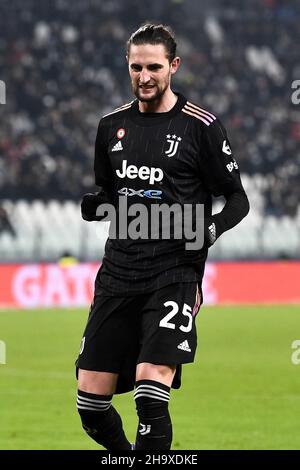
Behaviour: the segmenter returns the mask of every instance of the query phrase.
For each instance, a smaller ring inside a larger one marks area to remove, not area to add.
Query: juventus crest
[[[183,138],[176,136],[174,133],[173,135],[169,134],[167,136],[166,134],[167,140],[167,141],[170,145],[168,149],[165,151],[165,155],[169,157],[173,157],[176,153],[178,148],[179,143],[182,139]]]

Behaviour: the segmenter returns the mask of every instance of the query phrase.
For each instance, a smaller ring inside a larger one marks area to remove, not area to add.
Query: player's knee
[[[176,366],[166,365],[160,365],[148,363],[140,363],[137,367],[136,377],[136,381],[145,380],[152,380],[170,387],[172,383],[176,370]]]
[[[85,390],[92,394],[103,395],[113,395],[114,391],[115,391],[118,375],[113,373],[93,371],[80,369],[78,371],[78,390]]]

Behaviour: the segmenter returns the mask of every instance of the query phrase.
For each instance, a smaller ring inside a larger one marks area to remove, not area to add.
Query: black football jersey
[[[176,204],[204,204],[205,216],[211,215],[212,207],[212,196],[219,196],[243,190],[237,163],[233,155],[225,129],[214,114],[190,102],[182,94],[178,94],[176,105],[167,113],[140,113],[137,99],[122,106],[100,120],[95,147],[95,158],[94,167],[96,184],[106,189],[112,203],[118,212],[121,198],[125,198],[128,209],[134,204],[144,204],[150,211],[152,205],[163,204],[171,205]],[[119,238],[107,239],[103,261],[95,283],[115,295],[133,295],[152,291],[171,283],[198,281],[202,280],[207,253],[205,246],[198,250],[186,250],[186,239],[142,239]]]

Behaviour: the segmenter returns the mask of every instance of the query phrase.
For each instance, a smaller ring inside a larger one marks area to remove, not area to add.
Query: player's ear
[[[181,63],[181,61],[180,57],[175,57],[172,61],[170,65],[170,70],[171,74],[175,74],[177,71]]]

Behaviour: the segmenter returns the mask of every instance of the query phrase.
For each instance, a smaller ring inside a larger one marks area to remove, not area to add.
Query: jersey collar
[[[171,110],[167,112],[140,112],[138,105],[138,99],[134,100],[134,101],[130,109],[130,118],[136,123],[142,126],[151,126],[156,125],[168,120],[174,116],[179,113],[186,103],[187,101],[185,97],[181,94],[174,91],[174,92],[178,97],[177,101]]]

